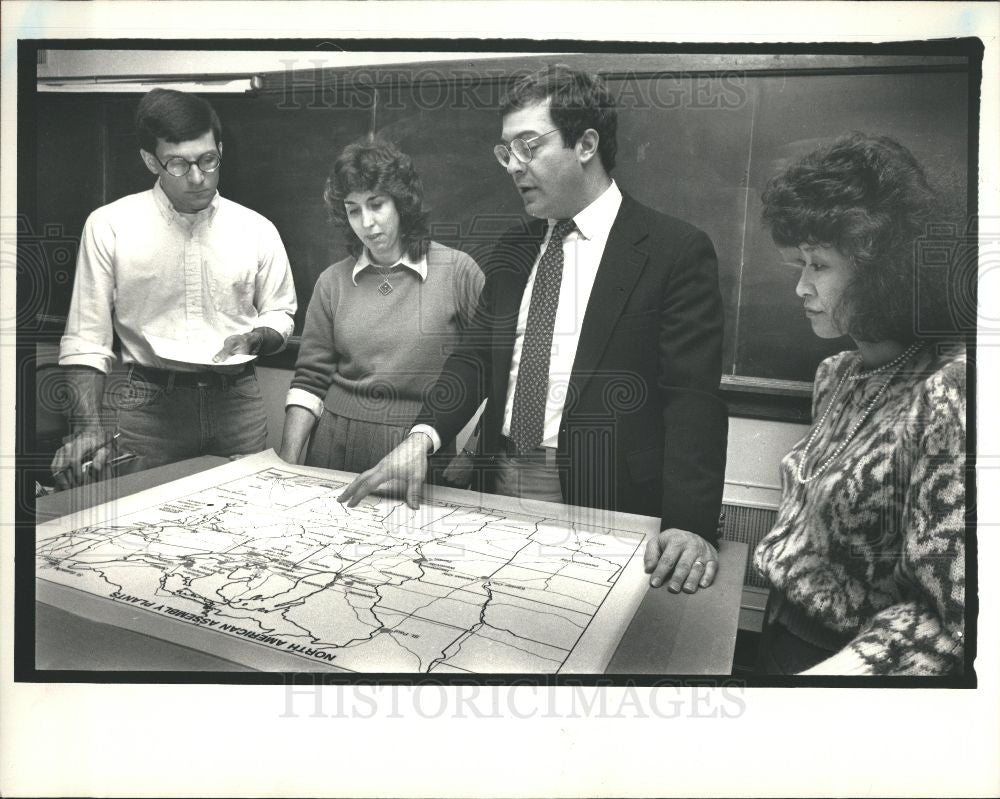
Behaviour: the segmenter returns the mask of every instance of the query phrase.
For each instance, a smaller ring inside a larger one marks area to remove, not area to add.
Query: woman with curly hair
[[[424,391],[433,383],[472,315],[484,280],[477,263],[469,255],[429,240],[422,185],[409,157],[388,142],[376,140],[352,143],[337,157],[326,183],[324,197],[332,222],[346,232],[350,256],[330,266],[318,278],[307,312],[295,372],[286,400],[286,415],[279,455],[289,462],[357,472],[370,468],[403,439],[421,406]],[[453,442],[442,455],[455,455]]]
[[[763,194],[763,220],[786,262],[800,272],[796,290],[815,334],[825,339],[849,335],[857,347],[826,359],[819,365],[814,382],[813,427],[781,463],[782,499],[775,528],[758,544],[754,563],[771,585],[757,669],[767,674],[938,675],[961,673],[964,662],[966,362],[962,344],[921,338],[916,328],[917,240],[936,217],[936,198],[919,163],[908,150],[890,138],[852,134],[812,153],[769,182]]]

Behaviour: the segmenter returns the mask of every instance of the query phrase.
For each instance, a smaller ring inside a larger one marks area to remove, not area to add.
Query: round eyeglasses
[[[529,139],[515,138],[507,145],[499,144],[494,147],[493,151],[499,163],[504,167],[508,167],[512,155],[516,157],[519,161],[525,164],[529,163],[532,159],[533,154],[530,145],[536,141],[559,130],[558,128],[533,137]]]
[[[169,157],[166,162],[161,162],[158,157],[154,156],[163,169],[169,174],[176,177],[183,177],[189,172],[192,165],[197,165],[200,171],[204,173],[211,173],[217,170],[221,165],[221,155],[215,152],[206,152],[193,161],[177,156]]]

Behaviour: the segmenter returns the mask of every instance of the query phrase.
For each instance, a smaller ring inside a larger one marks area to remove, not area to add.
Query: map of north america
[[[352,509],[335,501],[347,481],[270,467],[178,498],[38,540],[36,573],[42,579],[265,646],[351,672],[410,673],[558,673],[642,542],[642,535],[589,527],[528,514],[512,514],[442,501],[424,502],[417,511],[394,499],[371,497]]]

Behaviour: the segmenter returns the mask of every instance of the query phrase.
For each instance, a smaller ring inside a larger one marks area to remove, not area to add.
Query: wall
[[[641,74],[610,58],[566,56],[565,60],[583,68],[600,68],[620,107],[615,175],[624,191],[653,208],[689,221],[707,232],[716,248],[724,310],[723,381],[785,390],[788,383],[806,395],[818,361],[851,345],[847,340],[826,340],[813,336],[794,291],[794,279],[760,224],[760,193],[770,177],[799,156],[849,130],[892,135],[908,146],[941,184],[956,188],[955,214],[962,217],[966,180],[968,73],[958,64],[940,72],[916,65],[894,72],[873,61],[867,73],[794,72],[780,59],[781,74],[762,72],[696,74],[665,72],[671,58],[647,56]],[[373,130],[395,141],[410,155],[423,179],[433,238],[479,257],[493,244],[497,231],[523,220],[522,204],[489,150],[498,133],[498,102],[511,74],[538,68],[546,59],[532,56],[492,74],[478,62],[471,79],[466,66],[430,69],[422,64],[396,68],[373,86],[355,69],[305,70],[262,77],[258,92],[217,95],[212,100],[223,121],[225,160],[220,188],[224,195],[261,213],[276,225],[288,250],[300,303],[296,329],[300,332],[311,291],[320,272],[347,252],[342,234],[330,228],[321,198],[327,169],[343,146]],[[78,237],[85,216],[96,206],[149,187],[150,178],[137,156],[138,143],[131,129],[136,95],[47,93],[35,98],[37,166],[22,165],[25,181],[22,210],[41,247],[55,246],[47,231],[59,231],[68,243]],[[47,289],[36,297],[48,318],[58,319],[67,313],[74,258],[50,259],[50,274],[37,277]],[[930,277],[944,270],[921,269],[921,290]]]

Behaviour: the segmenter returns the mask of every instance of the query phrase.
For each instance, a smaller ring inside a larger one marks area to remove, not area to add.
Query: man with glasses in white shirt
[[[486,281],[473,324],[442,370],[440,395],[447,398],[448,407],[435,407],[429,399],[409,436],[372,469],[359,476],[340,496],[349,506],[391,480],[401,481],[411,507],[417,504],[429,454],[454,437],[485,396],[487,401],[481,425],[480,487],[500,494],[660,517],[662,531],[648,543],[645,565],[652,585],[690,593],[712,584],[718,567],[717,542],[729,417],[719,394],[723,321],[715,252],[709,238],[694,226],[651,210],[624,194],[610,176],[616,157],[617,111],[601,79],[558,65],[519,79],[502,102],[502,142],[493,149],[535,221],[505,233],[483,266]]]
[[[280,351],[292,331],[296,300],[288,258],[275,226],[261,215],[218,195],[223,150],[219,117],[206,100],[179,91],[154,89],[142,97],[136,115],[141,160],[157,181],[151,190],[121,198],[92,212],[85,225],[79,251],[70,312],[60,346],[59,363],[65,368],[73,403],[70,419],[73,433],[51,462],[56,485],[65,488],[100,477],[117,451],[136,455],[133,471],[204,454],[230,456],[262,451],[266,440],[266,416],[253,365],[254,357]],[[112,347],[116,334],[128,375],[126,383],[105,395],[105,383],[116,357]],[[116,411],[116,424],[111,429],[103,405]]]

